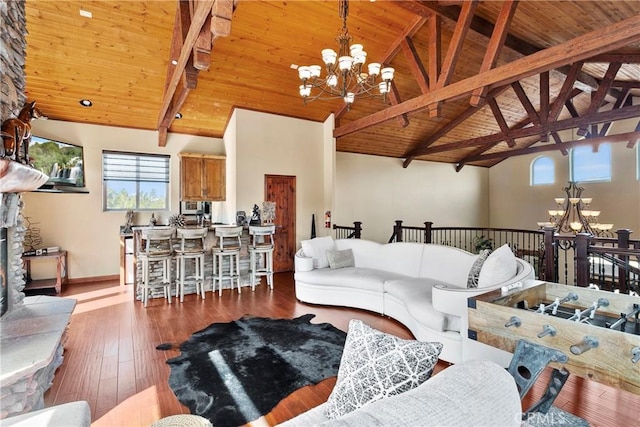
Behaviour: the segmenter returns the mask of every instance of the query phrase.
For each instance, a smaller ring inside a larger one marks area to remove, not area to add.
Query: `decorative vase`
[[[154,213],[152,213],[152,215],[150,219],[149,224],[151,226],[155,226],[157,224],[157,220],[154,215]]]

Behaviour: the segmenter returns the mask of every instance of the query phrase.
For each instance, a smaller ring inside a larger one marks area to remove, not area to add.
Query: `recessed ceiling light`
[[[181,119],[183,117],[182,113],[178,112],[177,114],[176,112],[175,118],[177,119]]]
[[[292,69],[296,70],[300,67],[296,64],[291,64],[290,67]]]
[[[82,99],[79,101],[80,105],[81,105],[85,107],[91,107],[93,104],[91,100],[87,99]]]
[[[80,16],[85,17],[91,19],[92,17],[92,12],[81,9],[80,8],[79,14],[80,12]]]
[[[178,64],[178,61],[174,59],[174,60],[171,61],[171,64],[176,65]]]

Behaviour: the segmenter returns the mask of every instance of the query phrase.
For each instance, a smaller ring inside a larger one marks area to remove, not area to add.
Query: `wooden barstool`
[[[194,277],[196,292],[205,300],[204,281],[205,243],[205,238],[209,229],[205,227],[198,227],[196,228],[179,228],[176,230],[178,239],[180,239],[180,243],[179,248],[175,249],[176,269],[176,298],[179,294],[181,303],[184,299],[184,284],[186,277],[186,260],[194,260]]]
[[[141,262],[141,280],[139,284],[142,294],[142,301],[146,309],[150,290],[158,285],[164,287],[164,296],[171,304],[171,264],[173,257],[173,244],[174,228],[164,228],[146,227],[141,230],[140,235],[141,240],[137,257]],[[153,283],[150,274],[152,267],[156,263],[161,263],[162,275],[160,283]]]
[[[249,226],[249,233],[251,237],[250,246],[249,245],[251,284],[252,290],[254,291],[258,278],[265,276],[269,287],[273,290],[273,257],[274,245],[275,225],[265,225],[261,226]]]
[[[240,256],[241,242],[242,226],[235,226],[233,227],[215,227],[215,234],[218,238],[218,245],[213,248],[213,281],[212,292],[216,291],[216,281],[218,286],[219,296],[221,296],[223,280],[230,280],[232,290],[234,281],[237,283],[238,293],[241,293],[240,284],[240,264],[239,260]],[[225,259],[228,264],[228,268],[226,273],[224,267]]]

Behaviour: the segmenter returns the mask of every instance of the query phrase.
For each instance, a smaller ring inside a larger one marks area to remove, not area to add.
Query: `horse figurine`
[[[43,117],[35,107],[36,101],[32,101],[31,103],[27,103],[21,110],[17,118],[8,119],[2,124],[1,131],[1,135],[3,140],[2,149],[0,153],[0,157],[8,157],[11,159],[22,163],[29,164],[28,148],[31,135],[31,128],[30,121],[34,118],[38,118]]]

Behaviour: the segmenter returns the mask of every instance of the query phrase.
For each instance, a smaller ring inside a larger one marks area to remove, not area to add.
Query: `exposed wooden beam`
[[[418,15],[428,17],[434,15],[439,16],[454,21],[459,19],[461,8],[456,5],[449,6],[443,5],[437,1],[401,1],[396,3],[406,9]],[[511,34],[507,34],[504,43],[505,46],[525,56],[538,52],[541,48]],[[475,15],[470,26],[472,30],[481,35],[490,38],[494,32],[494,26],[490,21]],[[597,89],[598,85],[596,80],[591,76],[585,73],[580,72],[575,86],[585,92],[590,92]],[[564,67],[558,67],[556,70],[565,75],[568,70]],[[604,60],[595,62],[617,62]]]
[[[210,62],[210,54],[213,43],[217,37],[229,35],[234,4],[233,0],[192,0],[193,9],[190,14],[190,20],[186,19],[183,1],[178,2],[179,7],[176,13],[180,15],[181,30],[174,29],[174,40],[171,46],[178,45],[175,37],[180,37],[182,42],[177,62],[172,72],[168,84],[165,84],[165,90],[158,118],[158,128],[164,127],[168,129],[177,112],[187,98],[191,86],[195,87],[193,80],[193,73],[187,73],[185,80],[187,84],[178,92],[178,88],[183,72],[187,71],[191,63],[200,69],[208,69]],[[166,132],[159,132],[159,146],[166,146]],[[185,33],[187,23],[188,21],[188,29]],[[169,60],[175,60],[174,56]]]
[[[583,63],[582,61],[578,61],[573,63],[568,71],[564,82],[554,104],[550,108],[548,116],[548,121],[556,121],[562,110],[563,105],[571,98],[572,98],[571,93],[575,91],[573,85],[582,67]]]
[[[601,106],[615,77],[621,66],[621,63],[610,63],[606,73],[597,91],[593,94],[591,102],[586,114],[591,114],[598,110]],[[587,127],[583,125],[578,129],[577,134],[583,136],[587,133]]]
[[[334,137],[340,137],[379,124],[402,114],[423,110],[429,105],[439,101],[458,99],[465,96],[475,89],[488,85],[491,87],[504,85],[555,68],[588,58],[595,55],[624,46],[640,40],[640,34],[637,30],[640,25],[640,15],[638,15],[591,32],[504,65],[448,85],[399,104],[344,125],[334,130]]]
[[[550,90],[549,71],[545,71],[540,74],[539,100],[540,104],[539,111],[539,115],[541,119],[542,124],[546,124],[548,120],[549,107],[550,99]],[[540,135],[541,142],[548,142],[548,135],[544,133]]]
[[[518,0],[505,0],[503,4],[492,33],[480,70],[481,73],[495,67],[498,60],[507,35],[508,35],[509,28],[518,4]],[[482,87],[473,91],[470,101],[471,105],[478,105],[487,93],[487,87]]]
[[[412,75],[416,81],[422,93],[427,93],[429,90],[429,77],[414,45],[411,39],[407,37],[402,43],[402,49],[406,58]]]
[[[550,151],[566,150],[581,146],[595,146],[604,143],[617,143],[634,141],[640,138],[640,132],[635,131],[616,135],[611,135],[604,137],[597,137],[565,142],[562,144],[550,144],[520,149],[511,150],[495,153],[485,154],[465,159],[467,163],[491,160],[502,159],[508,157],[512,157]]]
[[[437,81],[436,90],[448,85],[453,75],[454,70],[461,53],[462,48],[466,35],[470,28],[470,26],[479,3],[479,0],[472,0],[464,3],[458,20],[457,21],[445,58],[444,58],[441,71]],[[434,116],[433,112],[439,110],[439,100],[433,106],[429,107],[431,112],[431,116]]]
[[[526,94],[520,82],[512,82],[511,86],[523,106],[529,117],[534,125],[541,125],[542,123],[538,114],[538,113]]]
[[[510,138],[509,132],[510,130],[508,125],[495,99],[489,99],[488,103],[493,114],[502,132],[503,138],[502,138],[507,144],[509,148],[515,146],[515,142],[511,136]]]
[[[617,62],[629,64],[640,64],[640,51],[637,53],[617,53],[613,52],[605,53],[589,58],[588,62],[601,63],[606,63]]]
[[[429,84],[430,90],[434,90],[437,88],[438,78],[440,75],[442,68],[442,60],[441,51],[442,47],[441,38],[441,16],[434,14],[429,19],[427,24],[428,28],[428,50]],[[439,117],[440,113],[440,103],[431,106],[429,112],[431,117]]]
[[[465,111],[443,126],[425,140],[418,143],[405,153],[405,160],[403,163],[403,168],[407,168],[416,156],[416,152],[427,148],[454,129],[482,108],[486,103],[486,99],[491,99],[496,97],[506,90],[508,86],[504,86],[499,88],[494,89],[487,94],[485,101],[481,105],[468,107]]]
[[[529,103],[534,113],[533,115],[530,114],[527,118],[521,121],[510,128],[510,132],[517,129],[521,129],[531,124],[532,123],[537,126],[541,126],[542,125],[541,121],[534,121],[533,117],[539,117],[538,113],[530,103]],[[500,141],[493,141],[495,142],[488,143],[475,150],[468,156],[461,160],[457,165],[456,170],[459,171],[467,161],[466,158],[479,155],[497,145]],[[556,143],[563,143],[556,131],[551,133]],[[570,93],[570,99],[583,92],[577,89],[573,89]],[[557,98],[552,105],[558,104],[562,105],[564,100]],[[520,84],[512,83],[512,88],[515,85],[520,87],[520,89],[515,89],[517,94],[521,88]],[[522,89],[522,94],[528,102],[528,98]],[[540,139],[531,142],[530,146],[540,141]],[[563,155],[568,154],[566,150],[561,150]]]
[[[631,98],[626,98],[629,93],[629,89],[627,88],[621,91],[618,96],[613,106],[612,105],[612,110],[619,109],[624,105],[627,100],[631,101]],[[613,122],[608,122],[603,124],[603,126],[598,136],[606,136],[607,133],[612,123]],[[631,103],[628,104],[631,105]]]
[[[601,123],[632,118],[640,116],[640,104],[635,106],[627,107],[612,111],[598,112],[589,116],[574,117],[554,122],[550,122],[542,126],[531,126],[518,129],[510,129],[510,136],[517,139],[536,135],[543,131],[548,132],[553,132],[577,127],[584,124]],[[497,133],[462,141],[458,141],[451,143],[428,148],[420,151],[416,156],[421,156],[459,149],[486,145],[502,141],[503,133]]]

